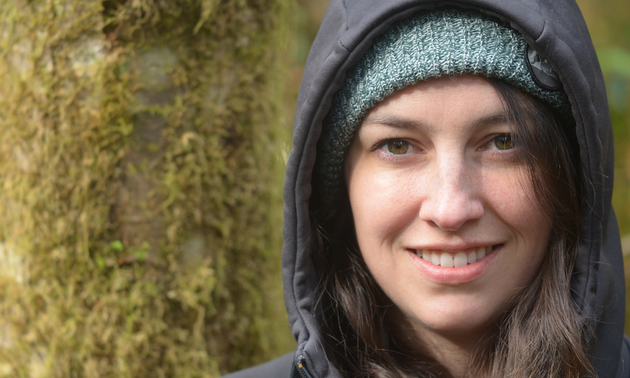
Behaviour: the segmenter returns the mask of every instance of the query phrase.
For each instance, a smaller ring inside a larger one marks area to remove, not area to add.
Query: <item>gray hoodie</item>
[[[264,365],[246,370],[229,377],[340,377],[335,368],[328,361],[320,344],[321,331],[317,316],[311,311],[316,296],[316,280],[309,249],[310,228],[309,207],[312,173],[316,157],[316,147],[324,118],[330,107],[333,95],[343,83],[346,71],[358,62],[376,37],[386,31],[391,24],[416,12],[447,5],[474,9],[502,20],[521,33],[529,44],[548,62],[558,75],[571,104],[580,151],[582,175],[587,183],[584,193],[579,253],[572,278],[571,291],[579,313],[594,330],[595,337],[588,353],[599,377],[630,377],[630,348],[623,336],[625,305],[625,290],[621,248],[616,219],[611,203],[613,180],[613,139],[611,122],[602,74],[585,22],[574,0],[477,0],[455,1],[405,0],[331,0],[307,60],[297,103],[292,151],[287,166],[285,185],[283,272],[285,301],[292,331],[299,346],[295,352]]]

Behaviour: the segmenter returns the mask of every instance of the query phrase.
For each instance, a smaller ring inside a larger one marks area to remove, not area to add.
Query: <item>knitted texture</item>
[[[477,13],[449,10],[417,15],[393,25],[385,34],[375,40],[373,45],[359,63],[348,72],[343,86],[335,95],[331,108],[325,120],[318,150],[318,158],[314,175],[315,191],[324,206],[333,204],[340,188],[345,155],[356,131],[367,112],[379,102],[400,89],[433,78],[463,74],[476,74],[503,80],[544,101],[560,112],[566,113],[570,106],[563,91],[548,90],[538,85],[530,73],[527,62],[527,44],[523,37],[515,31]]]

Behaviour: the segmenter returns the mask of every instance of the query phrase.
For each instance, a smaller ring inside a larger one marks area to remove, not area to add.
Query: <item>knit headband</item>
[[[313,179],[315,194],[320,199],[319,204],[323,206],[333,206],[341,186],[345,156],[353,138],[363,118],[371,108],[394,92],[428,79],[463,74],[475,74],[502,80],[543,101],[562,114],[570,113],[570,106],[558,78],[551,68],[526,42],[522,36],[515,31],[481,14],[463,11],[447,10],[417,15],[394,24],[385,34],[377,38],[361,61],[347,72],[344,84],[334,97],[330,111],[324,121],[322,133],[318,146],[318,156]]]

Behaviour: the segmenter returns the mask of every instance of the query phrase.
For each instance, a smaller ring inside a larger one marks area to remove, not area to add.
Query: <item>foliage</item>
[[[208,377],[259,362],[287,349],[290,344],[281,302],[279,272],[282,161],[277,147],[287,133],[281,113],[283,63],[281,59],[288,0],[103,0],[0,0],[0,186],[0,344],[0,377]]]

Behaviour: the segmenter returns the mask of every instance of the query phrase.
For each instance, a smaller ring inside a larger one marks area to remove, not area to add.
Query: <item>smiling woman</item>
[[[532,185],[524,175],[524,167],[515,157],[515,148],[498,148],[512,130],[506,121],[501,122],[503,109],[500,99],[491,84],[478,76],[463,76],[452,78],[448,77],[420,83],[400,91],[371,110],[355,136],[346,159],[346,179],[359,248],[369,270],[385,293],[417,327],[417,333],[453,334],[456,339],[478,339],[499,316],[519,289],[529,284],[540,267],[548,242],[551,226],[534,199]],[[418,128],[400,128],[397,122],[371,122],[373,117],[379,119],[400,119],[405,125],[416,124]],[[397,148],[396,143],[407,148]]]
[[[372,108],[363,120],[349,149],[345,162],[345,178],[360,256],[378,288],[394,306],[384,318],[397,317],[391,335],[409,333],[418,347],[442,365],[454,376],[463,376],[470,356],[474,354],[481,340],[501,339],[498,324],[506,323],[519,295],[526,290],[539,294],[543,287],[541,266],[548,253],[552,228],[550,214],[542,209],[533,184],[543,160],[528,168],[526,155],[531,152],[527,144],[528,125],[536,125],[536,119],[523,118],[524,104],[518,105],[521,115],[516,126],[509,121],[517,119],[492,82],[480,76],[464,75],[420,82],[397,92]],[[561,190],[571,194],[551,203],[573,208],[573,235],[568,243],[573,246],[567,257],[573,257],[579,219],[579,211],[575,194],[576,177],[554,171],[554,176],[564,178]],[[583,365],[588,363],[584,351],[567,344],[547,343],[554,335],[548,334],[544,342],[553,347],[556,357]],[[558,307],[558,303],[548,303],[547,315],[562,317],[573,312],[571,307]],[[326,263],[336,258],[323,253],[320,267],[324,277],[337,275]],[[513,99],[529,100],[527,95],[503,84]],[[560,275],[553,280],[567,281],[569,264],[554,270]],[[576,333],[572,343],[579,345],[578,331],[568,324],[555,330]],[[547,149],[562,152],[563,141],[559,139]],[[562,292],[565,305],[570,303],[568,288]],[[527,353],[512,345],[510,353]],[[544,129],[557,129],[556,124],[547,122]],[[547,185],[542,198],[554,192]],[[554,249],[562,256],[568,251]],[[567,161],[564,155],[555,161]]]
[[[295,353],[270,364],[240,373],[233,377],[289,376],[338,378],[485,377],[630,377],[630,352],[623,336],[623,275],[618,231],[610,205],[611,169],[611,131],[602,79],[580,12],[571,0],[528,2],[478,0],[471,2],[332,0],[307,64],[297,105],[294,148],[288,163],[285,187],[284,271],[286,304],[298,347]]]
[[[446,354],[471,354],[474,347],[508,306],[513,296],[530,283],[540,267],[547,247],[551,226],[533,198],[532,187],[515,155],[515,148],[504,148],[511,129],[504,117],[502,104],[492,85],[480,77],[462,76],[436,79],[414,85],[398,92],[371,110],[355,136],[346,159],[346,179],[359,249],[370,272],[382,290],[402,313],[418,338],[431,341],[431,347],[450,360],[458,360]],[[373,118],[388,120],[374,123]],[[456,364],[445,364],[455,369]],[[389,122],[390,118],[401,122]]]

